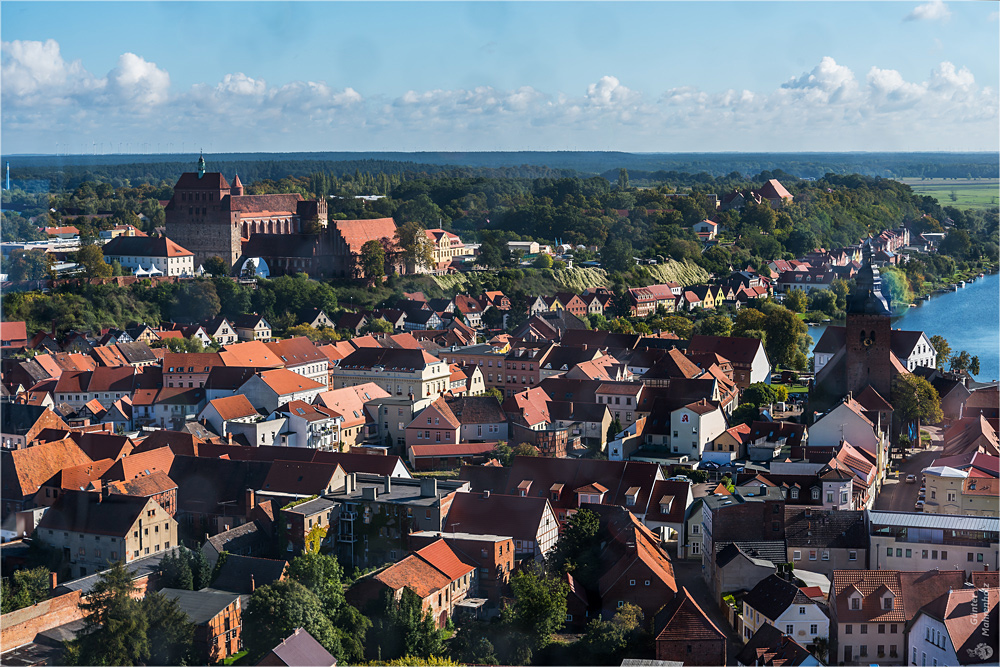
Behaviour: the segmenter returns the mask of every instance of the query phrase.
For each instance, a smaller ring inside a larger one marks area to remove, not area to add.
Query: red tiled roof
[[[254,416],[259,414],[244,394],[237,394],[232,396],[215,399],[208,403],[216,409],[222,419],[226,421],[239,418]]]
[[[110,493],[115,494],[143,497],[151,496],[178,488],[177,484],[164,472],[157,471],[150,474],[150,475],[123,481],[113,481],[108,483],[107,487]]]
[[[661,632],[656,636],[656,641],[726,640],[726,636],[709,618],[685,588],[681,588],[663,611],[664,626]]]
[[[414,458],[427,457],[437,457],[470,456],[491,453],[495,448],[498,442],[486,442],[482,443],[429,445],[411,445],[410,450]]]
[[[0,341],[6,342],[13,341],[26,341],[27,337],[25,321],[9,321],[7,322],[0,322]]]
[[[326,356],[306,337],[298,337],[289,339],[268,342],[264,344],[287,366],[293,366],[327,360]]]
[[[382,571],[373,577],[393,590],[399,590],[405,587],[410,589],[423,600],[432,594],[449,586],[452,580],[435,567],[413,553],[399,562]]]
[[[462,561],[450,547],[444,539],[438,539],[427,546],[413,553],[454,581],[476,570],[475,566]]]
[[[301,194],[297,193],[289,194],[241,195],[230,196],[229,210],[247,214],[257,214],[294,215],[297,210],[297,203],[304,200]]]
[[[151,474],[158,471],[168,473],[173,462],[174,452],[168,447],[162,446],[158,448],[131,454],[120,459],[102,476],[102,480],[106,483],[110,481],[125,481]]]
[[[257,373],[262,381],[280,397],[298,392],[324,388],[324,385],[286,369],[281,368]]]
[[[378,240],[382,238],[395,239],[396,225],[392,218],[379,218],[381,219],[358,220],[337,220],[332,222],[347,246],[350,253],[359,254],[364,243],[370,240]]]
[[[41,484],[64,468],[93,462],[71,438],[64,439],[41,444],[23,449],[13,450],[2,458],[3,464],[2,485],[5,497],[27,497],[35,493]]]
[[[106,256],[173,257],[193,256],[193,253],[166,237],[119,236],[104,244],[102,253]]]
[[[248,341],[226,346],[219,354],[225,366],[238,367],[278,368],[284,365],[279,356],[262,341]]]

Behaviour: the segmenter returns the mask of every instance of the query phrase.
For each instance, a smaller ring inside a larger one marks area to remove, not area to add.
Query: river
[[[981,372],[976,379],[980,381],[1000,380],[1000,274],[990,274],[955,292],[932,295],[929,301],[917,301],[917,306],[909,309],[902,315],[893,319],[893,328],[923,331],[929,336],[940,335],[947,339],[954,353],[963,350],[980,359]],[[813,347],[818,342],[827,325],[809,326],[809,332],[813,339]]]

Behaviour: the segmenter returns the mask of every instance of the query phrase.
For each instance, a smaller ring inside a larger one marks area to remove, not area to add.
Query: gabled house
[[[1000,619],[998,604],[1000,600],[1000,590],[996,587],[977,586],[972,588],[951,590],[925,605],[917,612],[906,633],[910,654],[907,658],[910,664],[977,665],[996,662],[995,655],[998,639],[997,623]]]
[[[210,338],[216,343],[220,345],[230,345],[235,344],[239,340],[235,329],[229,320],[223,316],[218,316],[200,323],[202,327]]]
[[[430,615],[442,629],[454,612],[454,607],[477,589],[477,569],[475,565],[465,561],[451,549],[445,540],[440,539],[409,555],[399,562],[356,582],[347,593],[349,601],[363,609],[369,601],[378,599],[383,591],[388,590],[398,600],[405,587],[420,597],[423,612]]]
[[[785,506],[785,536],[788,553],[787,562],[793,563],[795,567],[830,575],[836,570],[857,567],[868,563],[868,538],[864,511],[838,510],[813,507],[794,506],[790,504]]]
[[[326,385],[305,377],[288,369],[275,369],[260,372],[249,378],[239,389],[239,393],[244,394],[254,407],[272,412],[280,406],[295,400],[300,400],[311,404],[316,396],[326,389]]]
[[[548,499],[528,496],[494,494],[485,491],[480,493],[459,493],[455,495],[443,527],[445,532],[460,530],[468,533],[498,535],[513,538],[515,547],[515,558],[525,557],[542,558],[554,548],[558,535],[559,525]]]
[[[228,425],[233,422],[248,423],[259,420],[263,417],[243,394],[237,394],[232,396],[210,400],[196,417],[199,422],[207,422],[215,432],[224,437],[228,434]]]
[[[823,665],[820,661],[810,653],[808,649],[790,636],[772,625],[764,624],[753,635],[738,654],[736,658],[737,664],[743,667],[813,667]]]
[[[506,416],[499,402],[493,396],[470,396],[449,399],[445,401],[460,425],[459,434],[459,442],[492,442],[508,440],[508,426]]]
[[[657,660],[692,665],[727,665],[727,635],[717,627],[697,603],[685,587],[680,587],[676,594],[654,618],[654,631]]]
[[[0,483],[3,520],[14,513],[34,506],[32,500],[40,486],[64,468],[92,463],[91,458],[70,438],[60,439],[21,449],[11,449],[3,448],[0,452]]]
[[[329,359],[306,337],[298,337],[294,338],[267,342],[267,347],[277,356],[284,368],[323,385],[328,384],[328,369]]]
[[[340,425],[343,421],[343,417],[333,409],[318,405],[313,405],[301,400],[293,400],[282,405],[272,413],[271,418],[285,419],[285,423],[279,432],[282,446],[301,447],[325,450],[340,451]]]
[[[770,625],[789,637],[803,644],[812,645],[816,640],[829,638],[829,619],[823,608],[801,590],[795,584],[780,577],[775,573],[761,581],[742,598],[742,638],[747,642],[763,625]]]
[[[271,325],[261,316],[256,314],[245,314],[235,317],[232,323],[237,335],[238,340],[243,341],[251,341],[255,340],[266,341],[270,340],[272,329]]]

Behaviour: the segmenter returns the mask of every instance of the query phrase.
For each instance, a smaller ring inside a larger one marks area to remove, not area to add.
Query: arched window
[[[811,491],[811,498],[814,500],[818,500],[820,496],[820,492],[818,488],[813,488]]]

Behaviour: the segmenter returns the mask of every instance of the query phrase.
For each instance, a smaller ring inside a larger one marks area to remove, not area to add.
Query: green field
[[[908,185],[918,194],[935,197],[942,206],[954,206],[960,209],[972,208],[979,209],[996,208],[1000,199],[1000,182],[996,179],[938,179],[904,178],[899,180]]]

